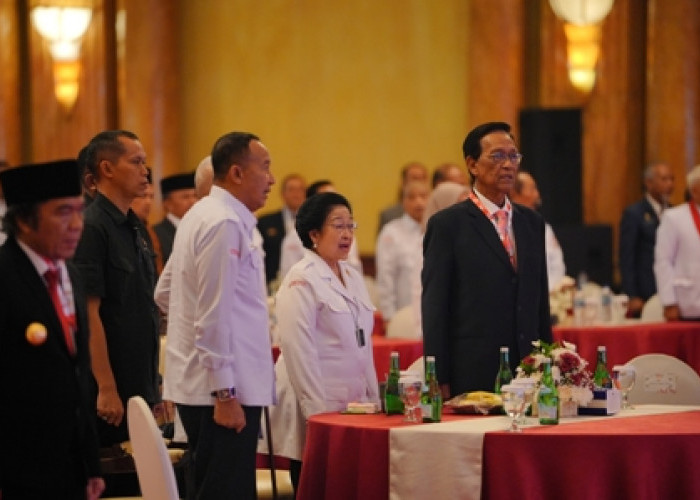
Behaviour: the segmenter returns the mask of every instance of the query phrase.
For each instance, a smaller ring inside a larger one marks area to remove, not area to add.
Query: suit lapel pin
[[[27,327],[26,332],[26,336],[27,340],[31,345],[38,346],[46,342],[47,336],[47,331],[46,327],[42,324],[37,322],[33,322]]]

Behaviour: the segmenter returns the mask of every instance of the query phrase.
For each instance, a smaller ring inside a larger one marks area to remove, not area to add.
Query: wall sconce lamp
[[[596,67],[600,52],[600,44],[602,29],[602,22],[611,10],[614,0],[549,0],[550,5],[557,16],[566,22],[564,28],[567,41],[567,53],[569,78],[573,86],[585,93],[589,93],[595,85],[596,75]]]
[[[71,111],[77,99],[79,88],[79,79],[81,67],[80,58],[80,45],[83,37],[90,23],[92,10],[86,7],[60,6],[35,6],[31,12],[31,19],[35,28],[50,45],[50,51],[53,61],[54,89],[57,100],[67,112]]]

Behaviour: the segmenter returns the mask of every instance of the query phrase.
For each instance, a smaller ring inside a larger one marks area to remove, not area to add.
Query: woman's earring
[[[317,244],[315,241],[313,244],[313,248],[316,249],[317,248]]]

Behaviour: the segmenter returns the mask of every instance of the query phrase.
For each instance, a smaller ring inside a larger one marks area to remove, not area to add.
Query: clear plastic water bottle
[[[586,301],[584,293],[579,287],[574,291],[573,302],[573,310],[574,326],[583,326],[585,322],[585,315]]]

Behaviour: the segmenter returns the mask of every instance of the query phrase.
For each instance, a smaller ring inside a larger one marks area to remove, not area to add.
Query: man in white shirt
[[[382,229],[378,237],[376,248],[377,289],[379,302],[379,308],[385,321],[389,321],[398,310],[412,304],[414,278],[422,265],[422,242],[423,234],[421,222],[430,191],[426,182],[412,181],[403,186],[402,202],[403,216],[387,223]]]
[[[274,180],[270,167],[270,156],[265,146],[252,133],[232,132],[217,139],[212,152],[214,183],[209,194],[197,202],[183,218],[177,232],[166,281],[160,279],[156,292],[156,303],[168,305],[168,327],[163,398],[176,402],[193,454],[193,463],[188,473],[193,486],[188,498],[255,498],[255,458],[261,408],[273,403],[275,390],[262,255],[252,239],[256,221],[253,212],[264,205]]]
[[[555,290],[560,283],[566,272],[562,249],[558,241],[550,224],[545,222],[545,248],[547,261],[548,283],[548,287],[550,291]],[[517,174],[513,189],[510,194],[510,199],[514,202],[525,206],[533,210],[537,210],[541,204],[541,197],[535,181],[531,174],[525,171],[521,171]]]
[[[664,210],[658,230],[655,249],[654,269],[660,301],[664,307],[664,316],[668,321],[683,320],[700,320],[700,165],[696,165],[687,175],[687,186],[691,197],[687,203]]]

